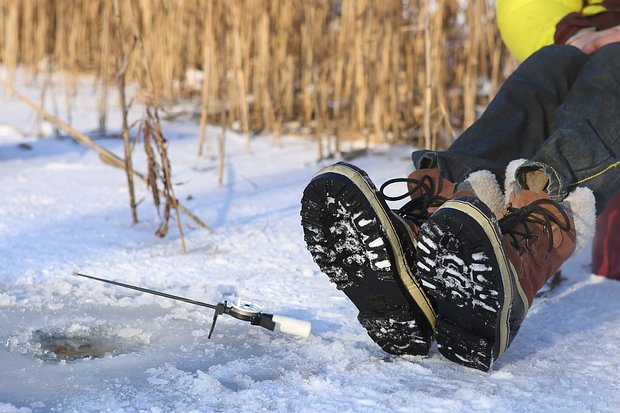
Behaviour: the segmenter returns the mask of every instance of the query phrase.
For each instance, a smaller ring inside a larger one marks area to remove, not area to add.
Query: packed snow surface
[[[620,367],[620,283],[590,274],[590,253],[585,252],[563,265],[564,283],[535,302],[514,343],[488,374],[443,360],[435,347],[429,357],[393,357],[380,351],[356,320],[357,310],[319,271],[305,247],[299,216],[301,194],[306,183],[325,162],[316,162],[316,142],[287,136],[279,148],[270,135],[253,137],[251,153],[246,152],[244,137],[228,133],[224,186],[217,186],[217,164],[213,158],[197,159],[198,127],[194,121],[163,123],[172,163],[176,194],[183,204],[213,228],[210,233],[182,216],[188,252],[183,254],[175,222],[163,240],[154,235],[160,220],[144,185],[138,181],[139,223],[131,224],[125,173],[103,164],[95,153],[66,138],[38,132],[54,130],[47,124],[39,124],[32,110],[3,92],[0,103],[0,412],[69,411],[380,412],[541,412],[608,412],[620,410],[618,383]],[[212,340],[207,340],[212,310],[71,276],[74,270],[212,303],[238,298],[260,304],[264,311],[312,321],[314,334],[306,339],[265,330],[225,316],[219,318]],[[410,147],[374,148],[369,155],[354,161],[378,183],[407,173]],[[73,125],[88,135],[97,125],[93,85],[84,84],[74,99],[71,117]],[[81,349],[86,356],[74,360],[61,358],[49,350],[50,342]],[[109,137],[96,141],[117,154],[123,153],[121,140]],[[38,102],[41,86],[22,82],[18,87]],[[146,169],[140,144],[135,149],[136,170]],[[120,125],[118,109],[113,108],[108,125]],[[59,103],[65,100],[61,81],[55,89]],[[214,141],[221,132],[213,127],[208,134]],[[59,116],[68,119],[63,105],[59,104]]]

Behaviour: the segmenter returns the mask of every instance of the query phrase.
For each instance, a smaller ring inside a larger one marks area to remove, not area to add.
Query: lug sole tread
[[[432,338],[432,330],[420,313],[415,311],[415,303],[403,294],[403,288],[397,280],[397,271],[388,236],[381,223],[362,191],[345,176],[331,172],[316,175],[303,193],[301,215],[305,241],[310,252],[319,267],[338,288],[343,291],[359,310],[358,319],[369,335],[383,350],[391,354],[428,355]],[[364,172],[356,168],[357,173],[361,174],[375,192],[376,190]]]
[[[437,324],[435,334],[440,353],[445,357],[459,364],[485,371],[490,369],[498,354],[500,337],[500,317],[504,295],[504,287],[498,265],[488,238],[482,236],[475,222],[462,214],[448,209],[440,209],[422,226],[418,246],[418,275],[427,293],[434,302],[437,313]]]

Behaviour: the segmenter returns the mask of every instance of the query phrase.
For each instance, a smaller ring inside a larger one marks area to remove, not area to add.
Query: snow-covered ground
[[[162,240],[153,235],[160,221],[144,186],[138,183],[140,223],[132,226],[124,172],[102,164],[96,154],[65,137],[36,138],[36,117],[26,106],[2,93],[0,102],[0,411],[288,411],[457,412],[619,411],[618,372],[620,368],[620,283],[591,275],[589,252],[583,253],[563,266],[564,283],[536,302],[513,345],[489,374],[465,368],[444,360],[435,348],[428,358],[387,356],[370,340],[356,320],[356,308],[322,275],[305,249],[299,217],[301,192],[317,168],[315,142],[288,137],[279,149],[267,135],[255,138],[248,154],[242,137],[228,134],[225,185],[218,188],[215,160],[197,161],[198,125],[188,122],[166,123],[164,132],[168,138],[177,196],[186,206],[214,229],[209,233],[182,216],[189,253],[183,254],[174,222],[169,235]],[[204,301],[215,302],[234,296],[261,304],[265,311],[313,321],[313,335],[307,339],[270,332],[228,317],[220,317],[212,340],[206,340],[213,311],[71,276],[73,269]],[[406,172],[411,148],[376,148],[371,155],[355,160],[378,183]],[[75,343],[83,340],[108,353],[104,357],[61,361],[43,347],[63,337]],[[86,134],[97,126],[92,86],[84,85],[74,105],[73,124]],[[122,155],[122,143],[116,139],[102,139],[97,142]],[[38,101],[38,86],[19,83],[19,88]],[[136,149],[136,168],[144,171],[144,161]],[[117,109],[108,124],[120,125]],[[212,128],[209,135],[215,138],[220,131]]]

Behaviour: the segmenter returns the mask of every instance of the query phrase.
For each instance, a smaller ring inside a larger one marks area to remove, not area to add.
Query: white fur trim
[[[505,190],[505,195],[504,204],[508,203],[511,193],[518,193],[522,189],[518,183],[515,176],[518,168],[526,162],[526,159],[517,159],[510,162],[506,168],[504,188]]]
[[[494,174],[487,170],[480,170],[470,174],[465,181],[468,182],[478,198],[488,206],[498,218],[502,214],[503,208],[505,204],[503,198],[504,198],[498,182]]]
[[[568,195],[562,203],[572,214],[575,228],[576,238],[576,247],[575,254],[584,249],[592,240],[594,236],[596,220],[596,216],[595,197],[590,189],[583,187],[578,187]]]

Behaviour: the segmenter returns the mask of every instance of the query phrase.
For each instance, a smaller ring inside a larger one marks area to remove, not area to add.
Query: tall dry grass
[[[0,0],[0,58],[11,77],[20,63],[36,74],[52,70],[70,74],[91,73],[100,78],[100,129],[105,129],[108,88],[114,87],[121,63],[127,57],[125,80],[145,85],[142,58],[149,61],[154,106],[165,105],[183,97],[196,96],[202,127],[207,123],[231,125],[246,135],[249,147],[251,135],[266,130],[277,136],[290,130],[315,135],[322,158],[345,148],[348,140],[410,142],[427,147],[446,147],[460,130],[468,126],[493,96],[511,62],[501,43],[495,25],[493,8],[489,0],[469,0],[467,9],[461,9],[457,0],[155,0],[118,0],[121,19],[116,19],[110,0]],[[75,76],[67,76],[67,106],[76,87]],[[130,53],[137,31],[140,35],[144,53]],[[204,77],[198,83],[191,80],[196,72]],[[202,149],[205,139],[203,132],[198,146]]]

